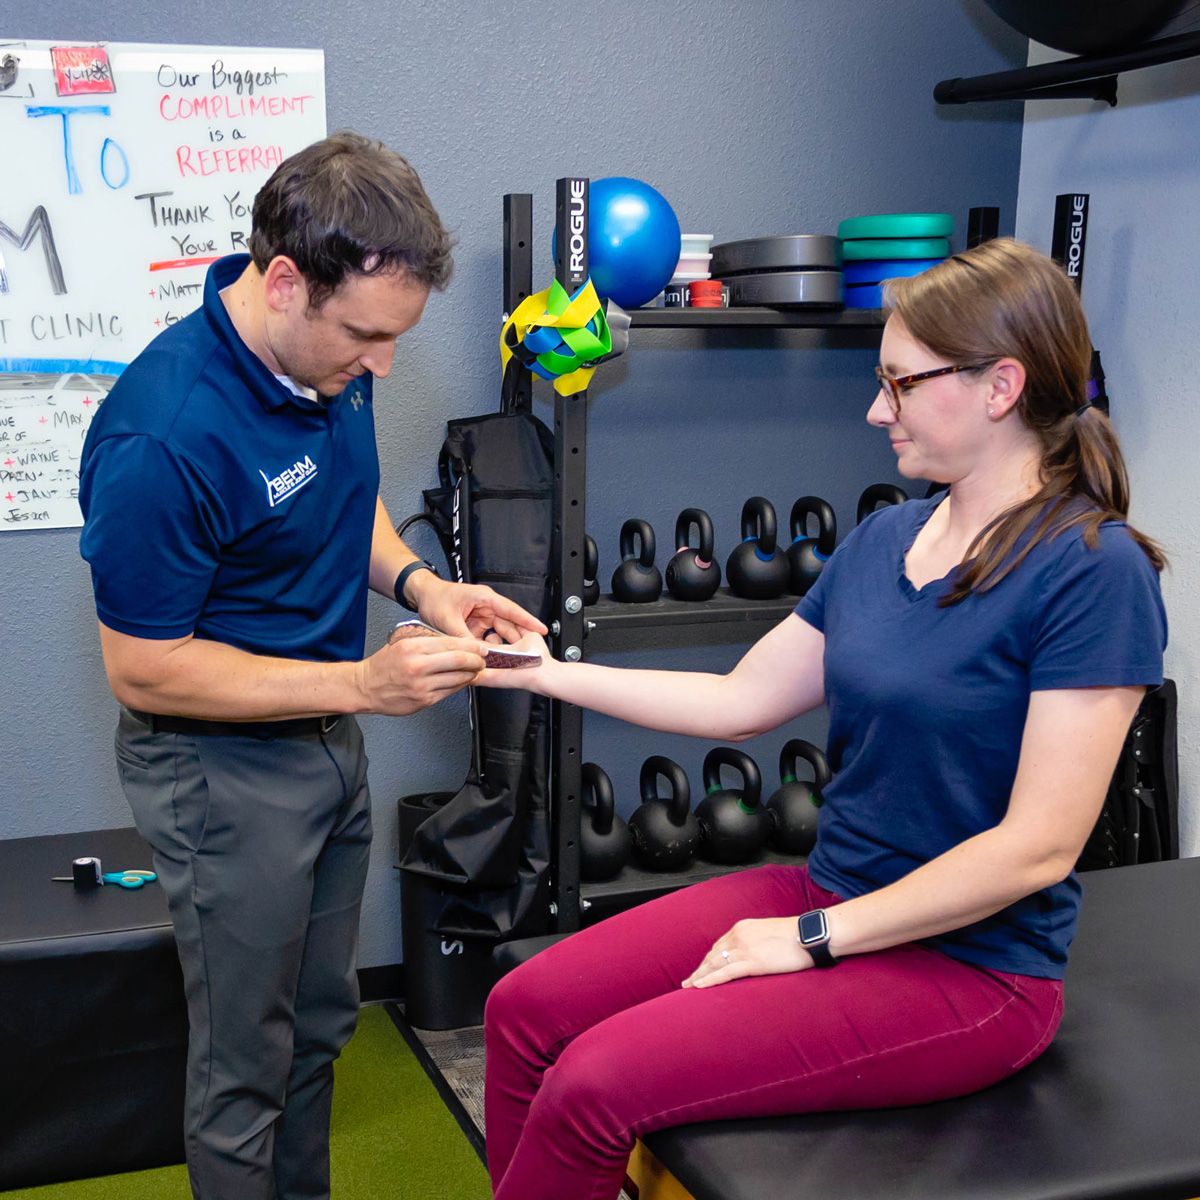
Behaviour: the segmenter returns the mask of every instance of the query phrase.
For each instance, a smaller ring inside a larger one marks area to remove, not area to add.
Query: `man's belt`
[[[152,732],[165,732],[199,736],[251,737],[265,740],[269,739],[327,734],[335,728],[345,714],[332,714],[323,716],[266,721],[218,721],[167,715],[152,714],[129,709],[130,715],[150,728]]]

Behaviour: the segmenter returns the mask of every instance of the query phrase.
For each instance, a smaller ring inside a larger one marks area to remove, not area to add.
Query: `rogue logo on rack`
[[[266,485],[269,507],[274,507],[311,481],[319,471],[311,456],[306,455],[303,460],[299,460],[291,467],[285,469],[272,478],[260,469],[259,473]]]
[[[586,181],[573,179],[570,183],[570,203],[569,226],[570,230],[569,247],[570,252],[569,269],[573,275],[583,275],[583,258],[585,246],[584,237],[584,218]]]

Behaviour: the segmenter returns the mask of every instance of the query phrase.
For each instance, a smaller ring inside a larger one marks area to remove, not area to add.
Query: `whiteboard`
[[[324,55],[321,50],[259,49],[105,43],[100,45],[0,39],[0,531],[79,526],[78,467],[87,427],[123,368],[161,331],[200,305],[207,264],[222,256],[247,250],[254,194],[284,158],[325,135]]]

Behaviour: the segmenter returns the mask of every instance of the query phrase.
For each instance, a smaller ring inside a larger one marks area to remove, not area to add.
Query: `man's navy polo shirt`
[[[209,267],[202,307],[161,334],[123,373],[91,424],[82,455],[80,501],[85,520],[80,553],[91,564],[98,618],[120,633],[147,639],[173,639],[191,634],[261,654],[321,661],[356,660],[364,653],[369,560],[379,481],[370,374],[355,380],[332,402],[319,403],[294,395],[240,339],[218,294],[241,275],[250,258],[237,254]]]
[[[807,867],[817,883],[846,899],[878,890],[1003,820],[1013,790],[1031,692],[1041,690],[1161,684],[1167,623],[1156,572],[1123,523],[1104,524],[1095,549],[1088,547],[1078,526],[1032,548],[1027,558],[996,586],[945,608],[937,603],[953,584],[956,571],[917,590],[906,576],[906,553],[944,495],[881,509],[858,526],[838,549],[795,612],[825,636],[825,690],[830,715],[829,762],[836,775],[823,792],[818,841]],[[929,944],[957,959],[1000,971],[1055,978],[1063,975],[1080,899],[1080,885],[1074,876],[1025,898],[989,917],[929,940]],[[1040,802],[1053,809],[1060,797],[1048,792]],[[1063,745],[1063,754],[1080,753],[1079,746]]]

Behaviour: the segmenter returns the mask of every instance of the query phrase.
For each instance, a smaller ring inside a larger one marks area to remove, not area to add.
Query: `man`
[[[185,1141],[193,1193],[202,1200],[294,1200],[329,1196],[328,1132],[334,1060],[355,1025],[357,928],[371,833],[365,757],[354,713],[411,714],[471,684],[482,667],[487,630],[512,641],[541,622],[489,589],[439,580],[399,539],[379,498],[371,380],[389,373],[397,339],[418,323],[431,289],[444,289],[451,270],[450,241],[415,172],[399,154],[347,132],[316,143],[282,163],[255,198],[250,254],[221,259],[208,272],[202,308],[160,335],[125,371],[88,431],[81,470],[82,555],[91,563],[105,668],[122,710],[115,745],[121,781],[169,900],[187,992],[190,1028]],[[364,658],[367,586],[455,636],[399,640]]]

